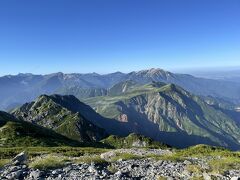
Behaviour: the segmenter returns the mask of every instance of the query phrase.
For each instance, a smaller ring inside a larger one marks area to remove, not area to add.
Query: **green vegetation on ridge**
[[[75,146],[80,145],[76,142],[65,137],[53,131],[31,123],[22,121],[16,119],[10,115],[4,112],[0,112],[0,146],[3,147],[15,147],[48,146],[61,146],[65,145],[71,146]]]
[[[53,96],[42,95],[36,99],[36,101],[29,103],[25,104],[19,108],[15,109],[12,113],[13,115],[22,120],[31,122],[47,128],[51,129],[60,134],[73,140],[81,142],[96,142],[107,136],[107,134],[105,130],[97,126],[84,117],[78,112],[76,112],[69,107],[71,107],[82,103],[78,99],[73,96],[69,96],[51,95]]]
[[[154,137],[160,141],[168,144],[172,146],[176,146],[182,148],[197,144],[204,144],[224,146],[233,149],[240,149],[240,128],[238,123],[227,114],[220,110],[206,103],[205,100],[186,91],[180,87],[173,84],[164,85],[164,84],[153,82],[154,83],[139,86],[135,86],[128,91],[115,96],[106,96],[86,99],[85,102],[95,109],[100,114],[105,117],[119,121],[123,120],[127,124],[129,133],[135,132],[140,133],[146,136]],[[124,115],[124,119],[122,119],[122,115]],[[150,127],[151,131],[147,131]]]
[[[111,146],[118,149],[119,148],[130,148],[134,147],[147,148],[167,148],[168,146],[159,142],[155,141],[154,141],[150,138],[146,137],[142,135],[134,134],[130,134],[129,136],[125,137],[120,137],[112,135],[105,139],[101,141],[104,144]]]

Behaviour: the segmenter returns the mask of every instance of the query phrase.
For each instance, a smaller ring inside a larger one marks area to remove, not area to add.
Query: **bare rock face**
[[[128,116],[125,114],[121,114],[119,117],[119,121],[122,122],[128,122]]]
[[[28,158],[26,152],[23,152],[17,155],[17,156],[12,159],[12,164],[15,165],[21,165],[25,164]]]
[[[135,147],[146,147],[147,145],[148,144],[144,141],[136,140],[138,141],[133,142],[132,146]]]

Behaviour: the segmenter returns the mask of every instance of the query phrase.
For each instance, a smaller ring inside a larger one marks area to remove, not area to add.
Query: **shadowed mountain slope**
[[[148,136],[166,143],[173,146],[184,147],[196,144],[207,144],[223,146],[234,149],[239,149],[240,133],[239,124],[235,121],[227,114],[220,110],[208,104],[198,96],[195,96],[188,92],[178,86],[172,84],[164,85],[156,83],[151,83],[153,84],[144,85],[137,87],[128,92],[123,95],[89,98],[85,102],[90,105],[99,113],[103,116],[109,118],[125,123],[128,128],[129,132],[134,132]]]
[[[16,117],[23,120],[36,124],[40,125],[47,128],[52,129],[56,132],[61,134],[71,139],[84,142],[91,142],[98,141],[102,139],[107,136],[107,132],[103,129],[99,127],[92,123],[87,119],[79,112],[75,111],[78,103],[80,103],[78,99],[73,96],[69,96],[51,95],[53,96],[42,95],[33,102],[25,104],[19,108],[13,110],[12,114]]]
[[[0,111],[0,147],[25,147],[30,146],[28,147],[37,146],[74,146],[81,145],[77,142],[69,139],[49,129],[27,122],[15,119],[16,118],[7,113]]]

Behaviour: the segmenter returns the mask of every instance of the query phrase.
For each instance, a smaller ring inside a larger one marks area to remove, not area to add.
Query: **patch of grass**
[[[64,167],[64,166],[69,159],[57,156],[52,155],[48,155],[45,157],[39,157],[34,160],[34,161],[29,164],[29,167],[36,169],[45,170],[51,169],[55,169],[59,168]]]
[[[108,171],[109,171],[114,174],[119,170],[115,167],[115,166],[111,164],[112,165],[110,165],[107,167]]]
[[[93,163],[98,164],[103,164],[107,163],[104,159],[100,159],[102,158],[98,155],[94,155],[96,156],[84,156],[80,157],[75,160],[75,163],[84,163],[89,164]]]
[[[167,177],[160,176],[156,178],[158,179],[156,180],[167,180]]]
[[[187,157],[199,157],[210,156],[229,155],[234,153],[226,149],[219,147],[210,146],[206,145],[197,145],[178,151],[177,150],[177,154],[180,156]]]
[[[77,157],[85,155],[100,154],[109,151],[109,149],[96,148],[92,147],[69,147],[65,146],[67,147],[29,147],[25,148],[21,147],[9,148],[0,148],[0,159],[11,158],[15,157],[18,154],[24,151],[28,153],[29,157],[35,157],[41,155],[54,154],[52,153],[57,154],[60,156]]]
[[[194,176],[190,179],[193,180],[205,180],[203,176]]]
[[[185,160],[187,159],[183,157],[176,153],[171,154],[159,155],[151,155],[147,156],[147,158],[151,158],[157,160],[162,160],[169,161],[180,162]]]
[[[107,145],[112,146],[115,148],[129,148],[136,147],[148,148],[157,149],[161,148],[162,149],[166,149],[168,146],[162,143],[155,141],[148,137],[146,137],[142,135],[132,133],[126,137],[121,137],[112,135],[105,139],[101,141],[102,143]]]
[[[191,157],[201,158],[206,157],[224,157],[229,158],[233,157],[236,158],[240,158],[240,152],[233,152],[226,149],[220,147],[216,147],[205,145],[199,145],[195,146],[180,150],[176,150],[171,154],[164,155],[158,156],[149,156],[152,158],[162,160],[181,161],[183,161]]]
[[[202,168],[200,167],[202,166],[192,164],[187,166],[187,170],[191,173],[198,174],[202,174],[203,172]]]
[[[0,159],[0,168],[1,168],[5,165],[9,163],[11,161],[8,159]]]
[[[215,173],[223,174],[225,172],[229,170],[235,170],[233,169],[237,170],[240,169],[240,157],[223,157],[225,158],[211,160],[209,163],[211,171]]]
[[[118,153],[120,154],[115,154],[117,155],[110,160],[113,162],[120,160],[126,161],[127,160],[133,160],[131,159],[135,160],[143,158],[144,157],[140,156],[128,153]]]

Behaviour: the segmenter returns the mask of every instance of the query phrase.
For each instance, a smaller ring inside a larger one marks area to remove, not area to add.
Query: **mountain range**
[[[236,113],[234,110],[224,109],[214,104],[210,103],[202,98],[193,94],[174,84],[167,84],[156,82],[144,85],[132,83],[132,88],[126,88],[129,84],[129,80],[125,86],[121,82],[118,87],[117,95],[109,96],[96,97],[85,99],[84,102],[88,104],[104,117],[122,122],[126,125],[128,131],[143,134],[157,140],[173,146],[182,147],[186,147],[191,145],[203,143],[204,144],[219,145],[236,149],[239,147],[240,139],[239,119],[232,115]],[[118,94],[122,87],[123,94]]]
[[[101,75],[95,73],[91,74],[65,74],[61,73],[46,75],[20,74],[16,76],[7,76],[0,78],[1,108],[10,109],[9,113],[1,112],[0,117],[0,137],[2,146],[12,146],[9,139],[17,139],[14,143],[23,142],[22,144],[34,144],[39,143],[45,145],[55,145],[60,144],[65,145],[83,143],[99,143],[104,142],[111,146],[110,142],[114,139],[124,142],[128,139],[121,139],[121,137],[125,137],[132,133],[143,135],[157,141],[174,147],[183,148],[198,144],[206,144],[224,147],[235,150],[240,149],[240,112],[236,111],[237,104],[238,100],[239,84],[230,82],[197,78],[189,75],[175,74],[159,69],[152,69],[126,74],[118,72],[113,74]],[[109,135],[111,138],[106,139]]]
[[[99,96],[86,99],[82,102],[72,95],[67,95],[63,96],[59,95],[41,95],[35,101],[25,104],[20,107],[13,110],[11,114],[18,119],[32,123],[47,128],[72,140],[83,142],[97,142],[105,138],[109,135],[127,136],[132,133],[141,134],[163,143],[176,147],[182,148],[198,144],[205,144],[221,146],[231,149],[240,149],[240,122],[228,114],[231,110],[226,113],[219,107],[209,104],[203,99],[186,91],[177,85],[158,82],[153,82],[149,84],[143,85],[129,81],[119,83],[113,88],[117,91],[110,91],[112,96]]]
[[[104,96],[109,94],[109,89],[119,82],[123,82],[129,80],[142,84],[149,83],[153,81],[168,83],[172,83],[180,86],[188,91],[197,95],[217,97],[229,102],[237,104],[240,102],[240,83],[233,82],[222,80],[215,80],[200,78],[185,74],[176,74],[160,69],[150,69],[128,73],[123,73],[119,72],[103,75],[95,73],[83,74],[76,74],[78,73],[70,74],[57,73],[46,75],[41,75],[25,74],[11,75],[0,77],[0,109],[4,110],[8,110],[25,103],[33,100],[42,94],[52,94],[73,95],[82,100],[89,97]]]

